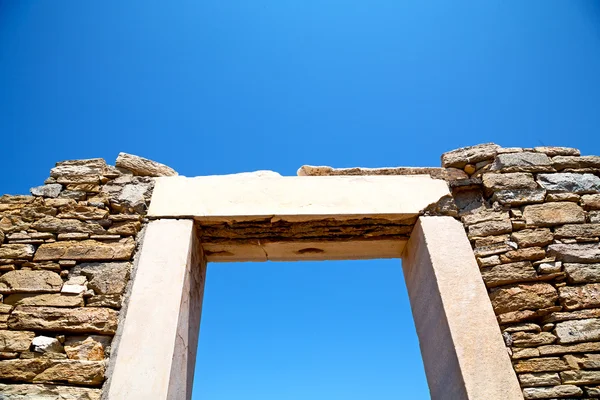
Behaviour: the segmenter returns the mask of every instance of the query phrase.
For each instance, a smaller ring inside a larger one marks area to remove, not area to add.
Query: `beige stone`
[[[526,400],[535,399],[546,399],[559,397],[563,398],[569,396],[578,396],[583,394],[583,390],[577,386],[571,385],[561,385],[559,386],[549,387],[545,387],[527,388],[523,389],[523,395]]]
[[[483,174],[483,185],[487,194],[491,195],[493,192],[503,190],[532,189],[539,188],[531,173],[515,172],[516,173],[487,173]]]
[[[515,263],[503,264],[488,268],[482,268],[481,273],[484,281],[488,287],[492,287],[526,281],[535,281],[537,278],[537,274],[531,263],[532,262],[517,262]]]
[[[57,217],[63,219],[91,220],[99,220],[107,218],[109,213],[107,210],[88,206],[74,205],[61,208],[60,212]]]
[[[565,312],[554,312],[544,317],[543,322],[547,323],[564,321],[576,319],[581,319],[596,318],[600,317],[600,309],[584,309],[582,310],[573,311]]]
[[[514,365],[514,368],[517,373],[544,372],[555,372],[568,370],[569,368],[566,362],[560,358],[556,357],[545,357],[541,358],[537,358],[522,360],[517,361]]]
[[[553,242],[553,235],[549,228],[540,228],[538,229],[527,229],[515,232],[512,233],[511,238],[513,240],[517,243],[520,248],[527,247],[534,247],[545,246]]]
[[[33,257],[35,250],[34,246],[27,244],[4,244],[0,246],[0,259],[30,259]]]
[[[600,157],[598,156],[557,156],[552,158],[552,162],[553,166],[559,170],[567,168],[600,168]]]
[[[540,355],[545,356],[554,355],[558,355],[570,353],[580,353],[594,351],[600,351],[600,342],[589,342],[587,343],[566,344],[554,345],[550,345],[540,346],[538,349]],[[577,327],[572,327],[575,329]]]
[[[513,359],[519,359],[530,358],[539,357],[540,355],[539,350],[535,348],[512,348],[512,353],[513,353],[511,357]]]
[[[42,232],[50,232],[62,234],[63,233],[76,233],[99,234],[105,233],[106,231],[103,227],[96,223],[85,222],[75,219],[66,219],[51,217],[46,217],[33,223],[31,227],[36,230]]]
[[[6,297],[5,296],[4,303],[16,306],[21,305],[25,306],[60,307],[80,307],[84,306],[84,301],[82,296],[65,295],[57,293],[53,293],[51,294],[13,294]]]
[[[586,319],[582,320],[575,320],[560,322],[556,324],[554,332],[558,338],[558,343],[563,344],[574,343],[588,341],[600,340],[600,319]]]
[[[587,283],[600,282],[600,263],[590,264],[569,263],[565,263],[564,268],[570,283]]]
[[[576,244],[553,244],[548,247],[548,255],[553,256],[566,263],[587,263],[600,262],[600,245],[596,244],[582,244],[578,243]]]
[[[0,293],[5,294],[22,292],[37,293],[41,293],[60,292],[63,282],[59,274],[51,271],[39,270],[41,271],[23,270],[15,270],[3,274],[0,278]]]
[[[100,400],[101,394],[101,389],[95,389],[67,386],[60,386],[44,384],[21,384],[17,385],[13,384],[0,384],[0,392],[3,396],[2,400],[27,400],[25,399],[37,400]]]
[[[141,228],[141,223],[138,221],[125,221],[123,222],[115,222],[108,230],[108,234],[115,234],[125,236],[132,236],[136,235]]]
[[[130,154],[124,153],[123,152],[118,155],[115,165],[119,168],[123,168],[131,171],[134,175],[158,177],[163,176],[176,176],[177,172],[171,168],[163,164],[144,158]]]
[[[554,386],[562,384],[558,373],[546,372],[542,372],[540,373],[532,373],[522,374],[518,376],[521,386],[525,387],[546,386]]]
[[[579,150],[575,148],[564,147],[552,146],[541,146],[536,148],[535,146],[534,151],[543,153],[551,157],[560,156],[579,156],[580,154]]]
[[[32,359],[26,359],[4,360],[0,361],[0,379],[12,381],[25,382],[66,382],[71,384],[88,385],[97,385],[101,384],[104,378],[104,371],[105,367],[103,362],[82,361],[68,361],[43,358],[34,358]]]
[[[11,329],[19,329],[41,331],[55,331],[77,333],[87,333],[114,334],[117,326],[118,313],[114,310],[106,308],[69,308],[47,307],[17,306],[11,314],[9,319],[8,324]]]
[[[30,331],[20,331],[0,330],[0,352],[19,352],[28,350],[34,337],[35,337],[35,333]]]
[[[79,360],[100,361],[104,360],[108,346],[110,346],[111,338],[107,336],[89,335],[91,336],[76,336],[67,338],[64,344],[65,351],[69,359]]]
[[[497,152],[501,147],[493,143],[484,144],[457,149],[443,154],[442,157],[442,163],[443,167],[447,167],[464,168],[467,164],[471,164],[486,160],[490,160],[494,158]]]
[[[559,288],[559,298],[560,302],[566,310],[575,310],[585,308],[593,308],[600,307],[600,283],[594,283],[581,286],[567,286]]]
[[[548,332],[535,333],[527,332],[516,332],[511,334],[512,342],[515,347],[534,347],[538,346],[551,344],[556,341],[556,336]]]
[[[157,178],[148,214],[152,217],[194,217],[199,220],[246,220],[257,217],[272,216],[285,220],[308,220],[330,216],[337,218],[353,216],[386,215],[398,220],[416,216],[424,209],[450,194],[446,181],[433,179],[428,176],[335,176],[250,178],[234,176],[211,176],[191,178],[179,177],[165,177]]]
[[[599,210],[600,208],[600,194],[588,194],[582,196],[581,199],[582,206],[587,210]]]
[[[573,371],[565,371],[560,373],[563,383],[568,384],[595,384],[600,383],[600,371],[589,371],[575,370]]]
[[[555,229],[555,235],[557,238],[572,237],[591,237],[600,236],[600,223],[591,223],[587,224],[569,224],[561,226]]]
[[[84,261],[101,260],[127,260],[131,259],[135,246],[134,239],[128,238],[118,242],[101,242],[93,240],[75,241],[65,241],[43,244],[39,247],[34,257],[34,261],[70,260]]]
[[[522,395],[497,325],[470,246],[460,223],[450,217],[421,217],[414,229],[403,260],[403,267],[416,326],[432,398],[520,399]],[[455,290],[460,286],[463,290]],[[479,383],[486,382],[486,386]]]
[[[553,306],[558,298],[558,294],[556,290],[552,285],[545,283],[525,283],[493,289],[490,293],[490,298],[495,311],[498,314],[530,309],[534,309],[545,308]]]
[[[304,165],[298,169],[297,176],[322,176],[359,175],[428,175],[435,179],[441,179],[449,181],[467,179],[468,177],[467,173],[455,168],[405,167],[361,168],[363,167],[345,168],[333,168],[329,166],[318,166]],[[277,173],[268,170],[269,174],[265,174],[260,171],[260,176],[281,176]]]
[[[523,213],[527,226],[540,227],[566,224],[571,223],[581,223],[585,222],[585,213],[582,208],[576,204],[569,202],[556,202],[552,203],[548,203],[525,206]]]
[[[470,238],[475,237],[479,237],[493,235],[499,235],[512,232],[512,225],[511,220],[507,219],[503,221],[491,221],[483,222],[469,226],[468,228],[469,236]]]
[[[535,247],[530,247],[526,248],[520,249],[510,251],[500,255],[501,262],[506,263],[522,261],[531,261],[544,259],[546,253],[543,248]]]

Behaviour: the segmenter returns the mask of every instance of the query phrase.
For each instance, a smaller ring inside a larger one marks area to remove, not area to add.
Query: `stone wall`
[[[600,156],[581,156],[578,150],[570,148],[542,147],[532,149],[502,148],[491,143],[453,151],[442,155],[442,167],[463,169],[469,178],[450,181],[459,216],[464,225],[472,245],[507,347],[526,399],[569,398],[600,398]]]
[[[145,222],[144,216],[152,194],[154,176],[176,175],[175,171],[161,164],[121,152],[115,166],[108,166],[103,159],[75,160],[56,163],[44,185],[31,189],[31,196],[0,196],[0,400],[31,399],[95,400],[100,398],[111,355],[133,266],[135,252],[140,243]]]

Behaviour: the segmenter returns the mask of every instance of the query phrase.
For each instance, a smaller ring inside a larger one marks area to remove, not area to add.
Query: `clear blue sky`
[[[120,150],[165,162],[187,176],[269,169],[291,176],[302,163],[338,166],[438,166],[441,152],[490,140],[505,146],[563,145],[578,147],[586,154],[600,154],[600,3],[594,0],[382,1],[331,0],[59,1],[0,0],[0,130],[2,161],[0,193],[25,193],[30,186],[41,184],[56,160],[102,156],[112,163]],[[369,399],[427,399],[428,394],[398,261],[371,261],[363,262],[233,264],[209,266],[194,399],[222,400]]]

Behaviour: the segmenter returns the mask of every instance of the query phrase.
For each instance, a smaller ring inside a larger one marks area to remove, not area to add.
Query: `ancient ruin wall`
[[[600,156],[581,156],[578,150],[570,148],[542,147],[533,149],[505,148],[490,144],[452,151],[442,156],[443,167],[463,168],[470,178],[450,182],[460,217],[470,239],[508,350],[526,399],[569,398],[600,398],[600,199]]]
[[[506,148],[488,144],[453,151],[442,155],[443,168],[334,169],[326,167],[302,167],[299,175],[425,174],[447,181],[453,196],[429,207],[424,213],[449,215],[461,220],[470,239],[505,342],[526,399],[571,398],[600,398],[600,157],[580,155],[576,149],[552,147],[530,149]],[[32,189],[33,196],[0,196],[0,306],[0,398],[13,400],[41,396],[65,399],[99,399],[109,371],[109,360],[123,309],[125,295],[152,190],[154,176],[176,174],[168,167],[129,155],[120,155],[115,168],[100,159],[60,162],[44,186]]]
[[[142,236],[146,210],[150,200],[154,183],[152,176],[177,175],[172,169],[152,161],[121,153],[115,167],[107,165],[103,159],[75,160],[56,163],[44,185],[31,189],[32,196],[1,196],[0,204],[0,399],[33,399],[100,400],[120,319],[123,313],[124,299],[132,272],[134,256]]]

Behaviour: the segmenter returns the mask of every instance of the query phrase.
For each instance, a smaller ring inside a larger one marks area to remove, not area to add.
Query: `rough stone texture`
[[[570,283],[587,283],[600,282],[600,263],[596,264],[585,264],[567,263],[563,265]]]
[[[495,311],[498,314],[536,308],[545,308],[553,306],[558,298],[558,294],[556,289],[552,285],[544,283],[534,283],[530,284],[524,284],[512,285],[494,289],[490,293],[490,298]]]
[[[583,390],[577,386],[571,385],[559,385],[559,386],[540,388],[525,388],[523,391],[525,399],[546,399],[559,397],[576,396],[583,394]]]
[[[106,336],[91,335],[89,336],[76,336],[68,337],[64,344],[65,351],[69,359],[79,360],[100,361],[104,360],[108,348],[110,344],[110,337]]]
[[[585,222],[585,213],[583,209],[576,204],[569,202],[556,202],[554,203],[549,203],[525,206],[523,212],[523,216],[526,222],[527,226],[536,227],[540,227],[567,224],[570,223],[581,223]]]
[[[488,287],[492,287],[519,282],[537,280],[537,274],[531,263],[532,262],[518,262],[499,265],[489,268],[485,268],[481,270],[482,276],[484,281]]]
[[[580,156],[580,151],[575,148],[564,147],[544,146],[536,147],[535,146],[534,151],[544,153],[550,157],[561,156]]]
[[[46,358],[34,358],[32,359],[26,359],[6,360],[0,361],[0,379],[8,381],[25,382],[65,382],[78,385],[98,385],[103,381],[105,367],[103,362],[61,360]]]
[[[546,372],[539,373],[528,373],[519,375],[519,379],[523,387],[547,386],[551,386],[560,385],[561,383],[560,377],[558,373]]]
[[[511,233],[511,239],[515,241],[519,247],[532,247],[545,246],[552,243],[554,237],[550,229],[544,228],[538,229],[527,229]]]
[[[442,167],[448,167],[463,168],[468,164],[473,164],[481,161],[493,159],[500,146],[492,143],[488,143],[480,145],[462,148],[445,153],[442,156]]]
[[[87,333],[114,334],[117,326],[118,313],[112,309],[102,308],[68,308],[46,307],[18,306],[12,312],[8,321],[8,326],[12,329],[43,331],[57,331],[77,333]]]
[[[600,262],[600,245],[596,244],[553,244],[548,247],[548,255],[553,256],[567,263],[587,263]]]
[[[490,169],[494,171],[499,170],[505,172],[545,172],[552,171],[551,161],[547,154],[531,152],[522,152],[516,153],[498,154]]]
[[[59,341],[55,338],[44,336],[36,336],[31,343],[33,352],[44,353],[63,353],[64,351],[63,347]]]
[[[100,400],[101,394],[101,389],[95,389],[67,386],[60,386],[44,384],[29,384],[9,385],[0,383],[0,393],[2,400]]]
[[[4,303],[10,305],[37,306],[60,307],[83,307],[85,304],[82,296],[63,295],[56,293],[51,294],[15,294],[9,295],[4,298]]]
[[[577,169],[592,168],[600,168],[600,156],[583,156],[579,157],[567,156],[557,156],[552,158],[552,163],[554,167],[558,170],[569,168]]]
[[[30,331],[18,331],[0,330],[0,352],[19,352],[28,351],[32,341],[35,337],[35,333]]]
[[[5,244],[0,247],[0,259],[30,259],[33,257],[35,250],[34,246],[27,244]]]
[[[128,260],[132,257],[135,246],[134,241],[129,238],[116,242],[101,242],[93,240],[75,241],[63,241],[59,242],[42,244],[38,249],[34,257],[34,261],[71,260],[83,261],[94,260]]]
[[[570,224],[559,227],[555,229],[555,237],[559,238],[578,237],[596,237],[600,236],[600,224],[594,223],[589,224]]]
[[[49,185],[44,185],[31,188],[30,191],[32,195],[51,198],[55,198],[59,195],[62,190],[62,184],[47,184]]]
[[[492,200],[497,201],[501,204],[511,206],[517,206],[526,204],[543,203],[546,197],[546,190],[542,189],[515,189],[511,190],[500,190],[495,192]]]
[[[527,173],[508,173],[504,174],[498,173],[487,173],[483,175],[483,186],[488,194],[491,194],[498,191],[507,190],[524,190],[522,189],[530,190],[537,189],[538,185],[531,174]]]
[[[94,290],[96,294],[122,294],[128,281],[131,265],[126,262],[114,262],[110,263],[84,263],[77,266],[73,269],[72,275],[76,275],[80,274],[88,278],[88,288]]]
[[[130,171],[135,175],[156,177],[163,176],[174,176],[178,173],[166,165],[145,158],[125,153],[119,153],[116,163],[117,167],[126,169]]]
[[[17,270],[5,273],[0,278],[0,294],[21,293],[39,293],[60,292],[63,282],[59,274],[49,271]]]
[[[542,174],[538,175],[537,182],[549,192],[565,192],[581,194],[600,192],[600,178],[592,174],[562,173],[555,173],[553,174]]]
[[[558,343],[574,343],[595,340],[600,340],[600,319],[584,319],[582,320],[577,320],[561,322],[556,324],[555,333],[558,338]]]
[[[591,308],[600,307],[600,284],[596,283],[584,285],[583,286],[563,287],[559,288],[559,299],[561,303],[566,310],[576,310],[584,308]]]

